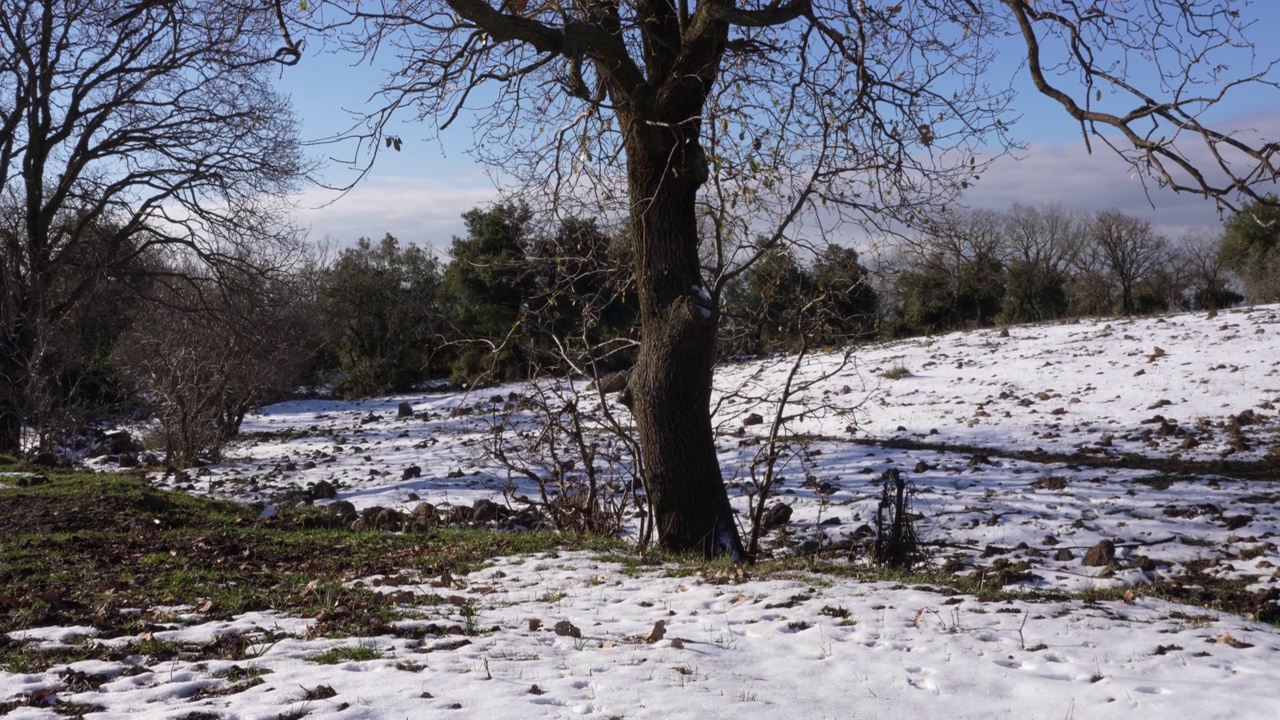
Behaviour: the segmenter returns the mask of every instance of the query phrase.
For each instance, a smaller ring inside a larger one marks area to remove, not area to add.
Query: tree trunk
[[[30,381],[29,372],[35,345],[34,335],[30,332],[30,324],[19,321],[16,328],[0,329],[0,454],[21,456],[22,429],[27,418],[27,393]]]
[[[706,178],[706,161],[697,142],[697,128],[680,133],[667,129],[639,131],[644,137],[630,144],[628,155],[629,188],[633,206],[631,221],[636,244],[641,317],[641,348],[628,386],[644,464],[644,480],[662,547],[674,551],[699,551],[706,557],[745,558],[742,542],[721,473],[711,425],[710,400],[720,310],[702,285],[696,215],[697,191]]]
[[[0,455],[19,456],[21,448],[21,430],[22,424],[21,413],[7,393],[4,397],[0,397]]]

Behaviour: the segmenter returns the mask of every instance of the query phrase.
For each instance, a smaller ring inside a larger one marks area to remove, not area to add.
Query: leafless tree
[[[722,288],[775,244],[820,236],[850,221],[888,228],[914,223],[951,200],[984,171],[992,147],[1004,148],[1012,92],[985,75],[997,52],[1017,52],[1040,91],[1057,100],[1091,139],[1118,131],[1125,140],[1111,142],[1142,174],[1170,186],[1226,200],[1274,178],[1273,144],[1202,126],[1203,111],[1232,91],[1272,87],[1271,65],[1232,64],[1235,76],[1208,58],[1218,50],[1236,59],[1251,47],[1241,36],[1247,19],[1219,0],[1120,0],[1101,5],[1061,0],[929,0],[891,5],[833,0],[385,0],[371,2],[316,2],[299,20],[392,67],[368,124],[350,135],[359,167],[367,167],[378,151],[403,141],[388,132],[390,120],[404,110],[445,128],[478,104],[476,155],[555,209],[571,208],[580,216],[622,215],[631,231],[640,310],[641,346],[629,390],[660,541],[666,548],[744,557],[714,447],[708,407]],[[1189,146],[1206,150],[1215,173],[1202,172]],[[1160,98],[1138,88],[1139,75],[1150,75]],[[754,245],[740,241],[760,234],[767,242]],[[709,218],[709,234],[700,233],[699,218]],[[1012,32],[1016,47],[1000,41]]]
[[[267,280],[250,270],[235,277],[212,278],[198,266],[174,269],[185,281],[175,286],[163,286],[138,316],[114,354],[125,380],[144,398],[165,449],[167,463],[184,466],[219,456],[223,445],[237,434],[247,413],[296,389],[305,365],[316,351],[321,337],[312,296],[297,284],[307,282],[305,277],[283,277]]]
[[[1169,260],[1168,241],[1155,231],[1150,220],[1127,215],[1116,209],[1099,211],[1089,226],[1088,247],[1111,278],[1119,294],[1120,310],[1126,315],[1135,313],[1138,309],[1135,299],[1135,290],[1139,283],[1149,278]]]
[[[0,242],[4,248],[0,290],[0,376],[10,392],[0,395],[0,453],[19,450],[24,423],[33,422],[24,399],[40,388],[40,351],[52,326],[70,313],[105,278],[159,249],[199,258],[207,264],[235,265],[246,256],[236,246],[277,240],[281,209],[269,200],[292,188],[305,168],[296,138],[296,122],[286,100],[271,88],[269,69],[296,60],[299,51],[284,31],[279,10],[272,2],[218,3],[165,0],[124,3],[101,0],[0,0]],[[90,243],[96,256],[93,273],[78,264]]]
[[[1229,259],[1223,251],[1224,237],[1222,230],[1195,229],[1188,231],[1181,236],[1173,249],[1185,277],[1189,296],[1186,304],[1191,309],[1217,310],[1245,300],[1232,274]]]
[[[1006,300],[1006,320],[1040,320],[1051,319],[1066,308],[1065,284],[1083,246],[1085,223],[1081,212],[1068,210],[1060,203],[1048,204],[1037,207],[1016,203],[1002,216],[1002,259],[1010,274],[1008,296]],[[1064,307],[1055,307],[1059,296]]]

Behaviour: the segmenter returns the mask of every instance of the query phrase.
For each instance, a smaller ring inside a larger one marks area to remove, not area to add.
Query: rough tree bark
[[[725,490],[713,438],[710,404],[719,312],[711,295],[704,289],[698,253],[697,193],[706,176],[706,162],[699,144],[697,122],[686,122],[675,131],[663,126],[644,128],[639,120],[624,119],[634,132],[627,154],[630,197],[644,199],[631,207],[632,235],[638,243],[638,281],[641,315],[641,347],[628,389],[645,468],[644,483],[652,506],[661,544],[669,549],[701,551],[705,556],[745,557],[738,527]]]

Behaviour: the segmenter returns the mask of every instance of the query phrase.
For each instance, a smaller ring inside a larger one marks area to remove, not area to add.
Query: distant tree
[[[455,336],[465,343],[454,362],[452,378],[460,383],[471,383],[484,376],[494,379],[512,379],[527,374],[529,357],[523,348],[528,330],[519,324],[522,312],[534,291],[534,277],[528,259],[533,239],[530,226],[531,212],[526,206],[503,204],[487,210],[473,209],[462,215],[468,235],[453,238],[450,254],[451,260],[444,272],[442,286]]]
[[[763,251],[743,276],[740,295],[729,306],[736,316],[744,332],[739,351],[749,353],[792,349],[799,343],[802,324],[800,313],[813,293],[812,280],[788,246],[773,245],[766,248],[767,239],[758,237],[757,242]]]
[[[1153,274],[1169,259],[1167,239],[1157,233],[1149,220],[1128,215],[1114,208],[1097,212],[1090,225],[1086,250],[1093,257],[1093,269],[1101,269],[1106,272],[1117,291],[1119,303],[1118,311],[1127,316],[1141,311],[1136,296],[1139,284],[1152,278]]]
[[[1002,230],[1001,255],[1007,267],[1007,289],[1002,315],[1008,322],[1029,322],[1056,318],[1068,312],[1069,301],[1066,289],[1072,267],[1083,241],[1084,224],[1078,214],[1067,210],[1060,203],[1036,207],[1015,203],[1008,212],[1001,214]]]
[[[595,219],[569,218],[561,221],[554,233],[533,239],[529,264],[533,277],[529,290],[531,296],[527,301],[528,323],[534,327],[536,337],[530,339],[533,351],[546,355],[551,365],[569,364],[570,368],[597,373],[628,367],[634,361],[632,332],[638,309],[634,282],[627,265],[625,238],[614,236],[602,230]]]
[[[1270,302],[1280,298],[1280,208],[1275,195],[1268,195],[1264,200],[1246,203],[1226,221],[1222,245],[1222,258],[1226,265],[1241,278],[1247,300],[1252,303]]]
[[[823,344],[837,345],[868,337],[876,331],[879,299],[867,268],[862,265],[857,250],[846,245],[828,244],[815,260],[810,271],[814,291],[821,297],[815,309],[820,314],[816,319],[816,340]]]
[[[1219,309],[1232,306],[1244,300],[1243,296],[1231,287],[1227,259],[1223,250],[1224,235],[1220,233],[1210,234],[1192,231],[1183,235],[1175,249],[1184,269],[1190,294],[1189,305],[1191,309]]]
[[[100,284],[159,249],[196,258],[207,264],[234,264],[246,256],[234,246],[294,238],[278,230],[280,209],[265,200],[291,190],[305,169],[296,138],[298,125],[285,98],[274,91],[270,69],[299,56],[290,39],[282,39],[277,10],[269,3],[231,3],[172,0],[128,4],[105,0],[0,0],[0,254],[0,439],[0,453],[18,452],[24,426],[39,428],[43,420],[27,400],[48,392],[50,379],[40,357],[54,331]],[[82,264],[92,245],[92,271]]]
[[[324,313],[338,334],[333,348],[342,377],[335,389],[344,396],[358,397],[406,391],[429,375],[447,330],[440,298],[442,275],[439,260],[412,243],[402,248],[397,239],[388,233],[377,245],[362,237],[353,248],[344,249],[324,275],[321,292]]]
[[[126,382],[142,397],[157,427],[169,463],[185,467],[205,458],[218,458],[224,443],[236,436],[248,411],[285,397],[296,388],[315,350],[314,312],[287,275],[270,281],[255,273],[242,273],[236,277],[204,278],[197,266],[171,267],[173,274],[184,278],[183,282],[162,284],[115,349],[113,359]]]
[[[914,235],[903,240],[902,256],[910,266],[898,279],[903,304],[899,330],[907,333],[939,331],[967,326],[982,326],[993,322],[1000,311],[1006,289],[1005,269],[999,258],[1001,238],[999,214],[989,211],[949,211],[932,218]]]
[[[901,303],[899,315],[894,327],[895,334],[906,335],[942,331],[955,326],[958,320],[952,289],[951,275],[944,270],[941,265],[926,264],[918,269],[902,272],[896,282],[896,291]]]

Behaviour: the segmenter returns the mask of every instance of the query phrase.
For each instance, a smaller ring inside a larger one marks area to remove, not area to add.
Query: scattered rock
[[[560,620],[554,627],[555,635],[571,637],[578,639],[582,638],[582,633],[580,629],[567,620]]]
[[[105,434],[97,441],[89,452],[89,457],[100,457],[106,455],[135,454],[143,450],[133,439],[128,431],[121,430]]]
[[[765,510],[761,520],[761,532],[766,533],[778,528],[785,526],[790,520],[793,510],[791,506],[781,502],[776,502]]]
[[[1082,561],[1082,565],[1089,567],[1103,567],[1113,564],[1115,557],[1115,546],[1113,541],[1104,539],[1091,548],[1086,553]]]
[[[327,512],[344,526],[348,527],[358,519],[359,515],[353,504],[348,501],[344,500],[332,503],[326,506]]]
[[[1134,567],[1146,572],[1154,572],[1157,568],[1157,562],[1144,555],[1139,555],[1132,558],[1132,563]]]
[[[316,483],[310,487],[309,495],[313,499],[332,499],[336,497],[337,493],[337,489],[332,483],[323,480]]]
[[[1249,524],[1253,518],[1247,515],[1237,515],[1235,516],[1225,516],[1221,519],[1228,530],[1235,530],[1243,527]]]
[[[420,502],[412,511],[410,517],[410,523],[412,528],[416,530],[424,530],[429,529],[437,523],[437,512],[435,506],[427,502]]]
[[[17,486],[21,488],[27,488],[37,486],[48,482],[48,477],[42,474],[30,473],[21,474],[17,479]]]
[[[1070,561],[1074,559],[1074,555],[1070,549],[1066,548],[1059,548],[1055,553],[1055,558],[1057,561],[1064,562]]]
[[[1068,482],[1064,477],[1053,475],[1047,475],[1031,483],[1030,488],[1039,489],[1060,491],[1066,489]]]
[[[351,529],[355,531],[369,530],[390,531],[400,531],[404,525],[404,517],[400,512],[394,509],[378,506],[373,506],[362,511],[357,519],[351,524]]]
[[[487,499],[481,499],[474,503],[471,518],[471,522],[477,525],[481,525],[490,521],[497,517],[502,507],[495,502]]]
[[[626,388],[629,380],[629,372],[624,371],[607,374],[592,382],[587,388],[591,390],[598,390],[603,393],[610,393],[619,392]]]
[[[414,414],[412,406],[409,402],[405,401],[404,402],[400,402],[397,408],[397,418],[411,418]]]

